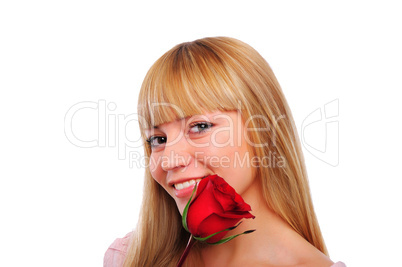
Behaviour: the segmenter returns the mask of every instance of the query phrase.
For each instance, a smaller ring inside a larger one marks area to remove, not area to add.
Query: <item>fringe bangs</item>
[[[138,112],[140,119],[140,124],[142,129],[148,129],[154,126],[198,114],[202,114],[206,111],[227,110],[236,110],[241,109],[239,99],[245,99],[241,94],[242,90],[235,89],[240,85],[235,84],[231,77],[231,70],[227,69],[220,58],[214,52],[199,44],[197,45],[177,47],[160,58],[149,71],[142,86],[138,101]]]

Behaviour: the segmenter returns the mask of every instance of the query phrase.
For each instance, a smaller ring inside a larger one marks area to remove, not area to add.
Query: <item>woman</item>
[[[149,164],[146,172],[143,201],[139,222],[134,233],[115,241],[105,256],[105,266],[117,266],[124,260],[124,266],[176,266],[190,236],[181,226],[181,215],[196,182],[208,175],[216,174],[224,178],[243,198],[251,207],[255,220],[246,220],[230,234],[239,233],[249,229],[257,229],[254,233],[241,236],[227,243],[215,246],[196,244],[186,261],[188,266],[344,266],[341,262],[334,264],[329,258],[312,204],[303,157],[292,115],[279,85],[269,65],[252,47],[233,38],[219,37],[202,39],[178,45],[166,53],[152,66],[144,80],[139,97],[138,111],[142,136],[146,142],[145,151]],[[112,265],[113,257],[117,264]]]

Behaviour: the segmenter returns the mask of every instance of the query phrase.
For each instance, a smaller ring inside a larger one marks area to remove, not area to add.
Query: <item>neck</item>
[[[314,247],[298,234],[281,218],[273,211],[268,206],[262,196],[262,193],[256,195],[255,190],[249,190],[242,195],[244,199],[252,208],[252,213],[257,218],[244,220],[242,224],[235,229],[229,232],[227,236],[241,233],[247,230],[257,229],[251,234],[242,235],[226,243],[219,245],[205,246],[201,251],[201,256],[205,266],[252,266],[264,264],[264,266],[276,266],[297,265],[305,261],[306,256],[318,250]]]

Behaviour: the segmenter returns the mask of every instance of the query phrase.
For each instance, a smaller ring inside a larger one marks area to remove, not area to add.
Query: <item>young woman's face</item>
[[[241,196],[250,189],[252,184],[256,182],[255,175],[256,168],[250,165],[250,161],[253,156],[246,137],[247,132],[239,112],[235,111],[219,112],[210,112],[163,124],[153,129],[146,130],[146,135],[152,150],[149,167],[153,177],[175,200],[181,214],[192,193],[195,183],[206,176],[216,174],[224,178]]]

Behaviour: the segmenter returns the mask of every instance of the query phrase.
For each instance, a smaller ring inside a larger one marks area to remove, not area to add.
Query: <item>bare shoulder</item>
[[[333,266],[334,264],[330,259],[330,258],[314,247],[314,249],[305,252],[307,253],[301,257],[296,257],[291,260],[292,261],[279,263],[277,262],[267,261],[253,260],[249,259],[243,262],[234,262],[229,266],[238,267],[248,266],[259,267],[276,267],[280,266],[293,267],[338,267],[338,265]],[[341,265],[340,267],[346,267]],[[223,265],[218,265],[221,266]]]
[[[292,255],[292,262],[288,262],[291,266],[306,267],[330,267],[334,264],[332,260],[318,249],[303,238],[298,235],[292,240],[291,245],[288,246],[289,250],[289,255]]]
[[[333,266],[334,262],[326,255],[313,246],[311,245],[307,247],[304,255],[305,255],[302,259],[301,264],[297,266],[304,267],[316,267],[314,266],[321,267],[329,267]]]

